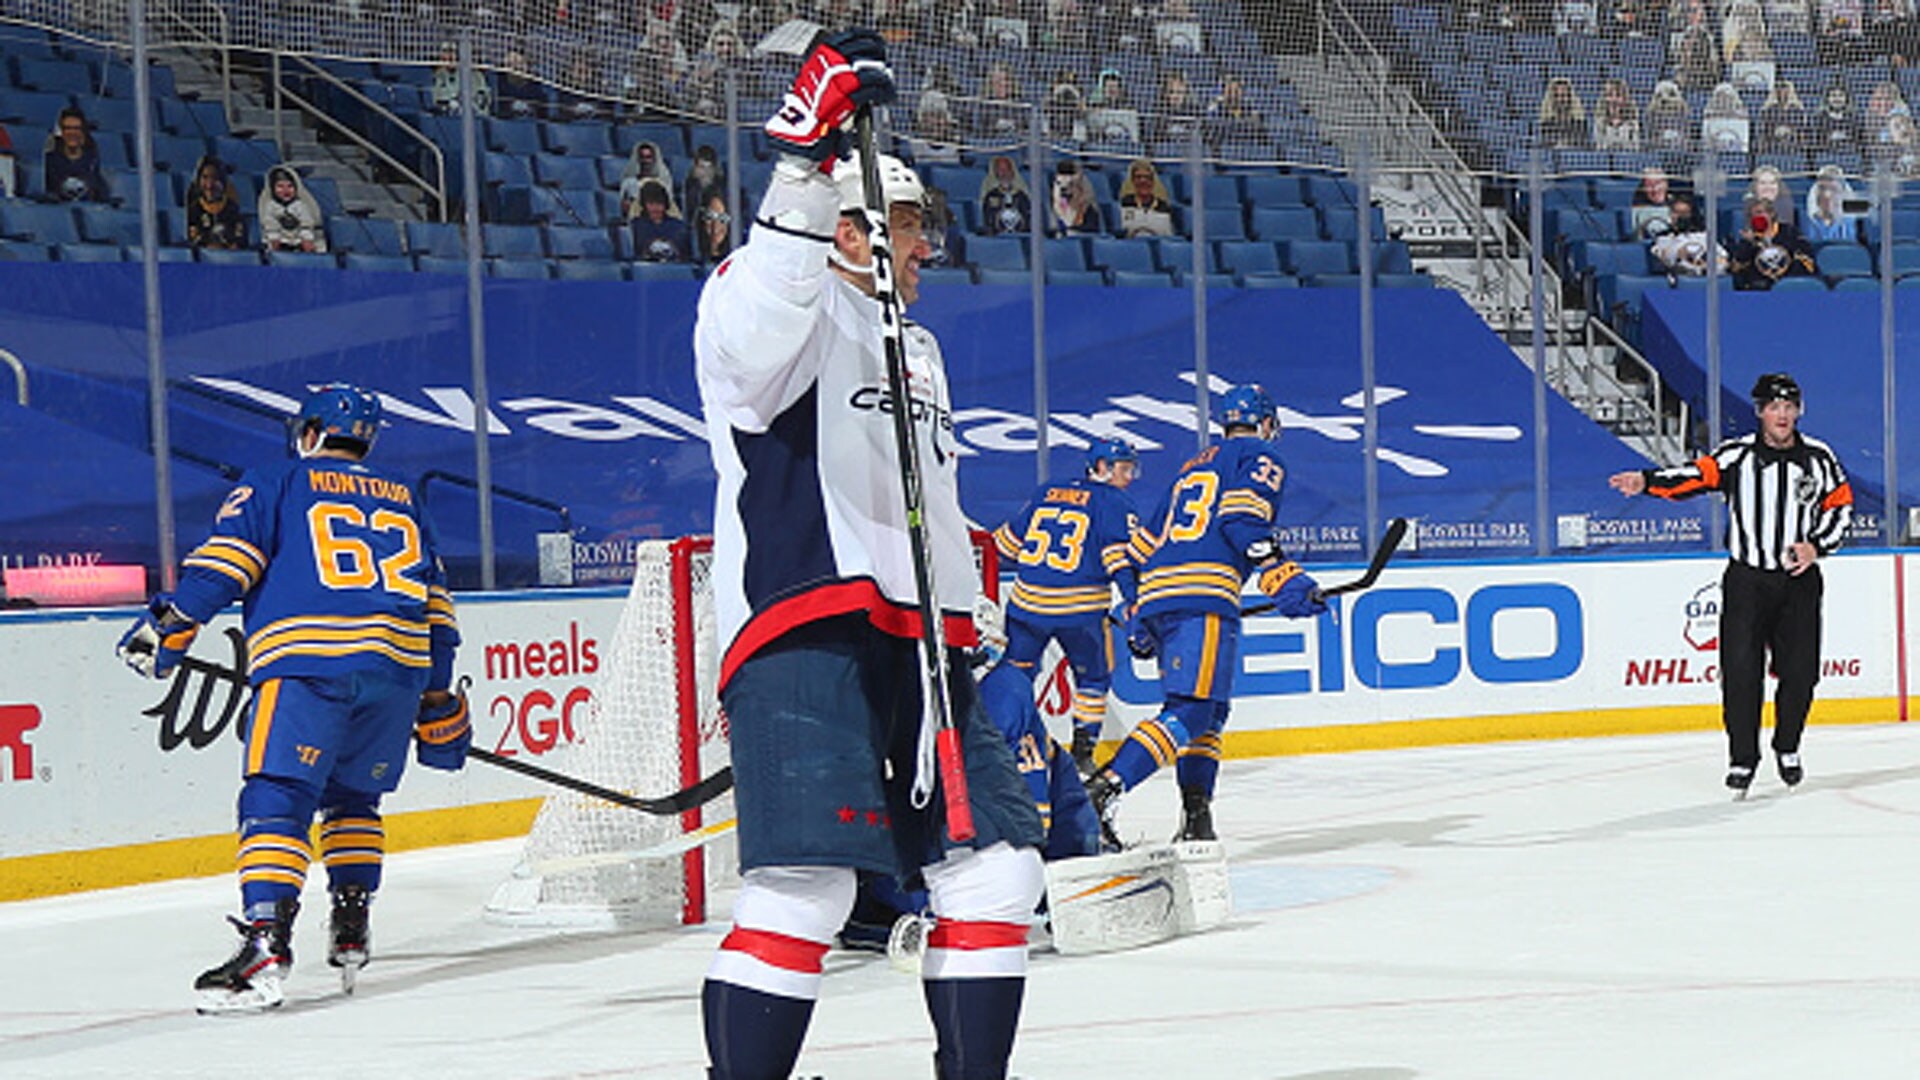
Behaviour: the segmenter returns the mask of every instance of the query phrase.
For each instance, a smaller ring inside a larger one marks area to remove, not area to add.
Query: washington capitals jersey
[[[173,603],[184,615],[202,624],[235,599],[242,599],[252,683],[285,676],[329,676],[369,670],[418,669],[423,675],[458,642],[452,601],[437,554],[433,533],[411,487],[354,461],[321,457],[250,471],[227,497],[217,513],[212,535],[186,556]]]
[[[712,582],[722,651],[721,683],[747,658],[791,629],[819,619],[858,612],[884,633],[920,637],[919,599],[893,424],[897,408],[886,376],[880,304],[829,269],[828,257],[839,206],[836,187],[816,170],[792,170],[784,162],[775,172],[750,239],[714,271],[700,296],[694,339],[697,377],[717,479]],[[947,381],[937,341],[923,326],[902,326],[910,415],[921,468],[920,483],[938,600],[948,643],[967,646],[977,640],[970,616],[977,584],[968,527],[957,497],[957,453]]]
[[[1132,543],[1140,526],[1133,502],[1123,490],[1105,482],[1084,478],[1039,487],[1025,506],[993,534],[998,551],[1018,567],[1009,605],[1028,621],[1042,625],[1079,622],[1104,614],[1111,602],[1111,581],[1130,604],[1134,598],[1136,573]]]
[[[1245,554],[1252,542],[1270,536],[1285,477],[1284,466],[1271,442],[1244,435],[1214,443],[1184,464],[1134,552],[1141,563],[1138,613],[1145,615],[1173,612],[1209,612],[1238,615],[1243,582],[1254,567]]]
[[[1002,733],[1013,752],[1017,768],[1028,785],[1048,834],[1042,853],[1046,860],[1098,853],[1098,820],[1071,757],[1049,734],[1034,702],[1032,681],[1010,664],[1000,663],[982,677],[978,685],[983,708]]]

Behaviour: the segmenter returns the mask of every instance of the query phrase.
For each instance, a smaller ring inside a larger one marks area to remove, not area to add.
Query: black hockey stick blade
[[[1333,596],[1365,590],[1375,583],[1402,541],[1408,528],[1408,521],[1404,517],[1391,520],[1365,571],[1358,578],[1330,587],[1315,590],[1314,597],[1320,600]],[[1275,606],[1274,601],[1268,600],[1242,607],[1242,616],[1258,615],[1272,610]]]
[[[731,766],[725,766],[693,785],[665,796],[651,798],[634,796],[477,747],[471,747],[467,755],[481,761],[618,805],[656,815],[673,816],[702,806],[731,790],[734,778]]]

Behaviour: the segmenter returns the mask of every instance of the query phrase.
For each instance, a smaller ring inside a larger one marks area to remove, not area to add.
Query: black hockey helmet
[[[1799,385],[1790,375],[1783,373],[1765,373],[1758,378],[1751,391],[1751,396],[1756,408],[1763,407],[1768,403],[1776,400],[1792,402],[1797,405],[1802,404],[1802,394]]]

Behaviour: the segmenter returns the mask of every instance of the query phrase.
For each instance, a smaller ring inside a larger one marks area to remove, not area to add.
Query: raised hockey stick
[[[1313,597],[1321,601],[1328,597],[1368,589],[1375,583],[1403,539],[1408,527],[1407,518],[1396,518],[1391,520],[1366,569],[1358,578],[1330,587],[1315,589]],[[1276,603],[1270,600],[1242,607],[1242,616],[1261,614],[1274,609]]]
[[[881,184],[871,107],[862,107],[856,117],[856,140],[860,158],[875,295],[881,310],[883,349],[902,484],[909,544],[912,556],[922,629],[921,648],[926,686],[936,723],[936,754],[948,836],[956,843],[970,841],[975,835],[959,733],[954,721],[946,661],[946,639],[935,585],[918,443],[913,428],[900,306],[893,279],[887,203]]]
[[[672,816],[700,807],[731,790],[735,776],[729,764],[691,786],[661,797],[640,797],[617,791],[568,775],[476,747],[470,747],[468,756],[497,767],[512,771],[618,805],[656,815]]]
[[[733,773],[729,764],[693,785],[668,795],[654,798],[639,797],[620,792],[574,777],[494,753],[478,747],[469,747],[469,757],[626,807],[657,815],[677,815],[706,804],[733,788]],[[181,665],[212,678],[221,679],[246,687],[248,678],[236,668],[185,657]]]

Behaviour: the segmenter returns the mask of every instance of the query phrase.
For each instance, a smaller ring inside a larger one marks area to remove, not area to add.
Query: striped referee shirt
[[[1784,556],[1793,543],[1811,543],[1823,557],[1842,544],[1851,521],[1853,494],[1836,454],[1824,443],[1796,431],[1794,445],[1783,450],[1769,447],[1757,432],[1725,442],[1712,453],[1682,466],[1644,470],[1647,493],[1670,499],[1681,499],[1716,490],[1725,496],[1730,510],[1727,544],[1730,559],[1764,571],[1786,570]]]

